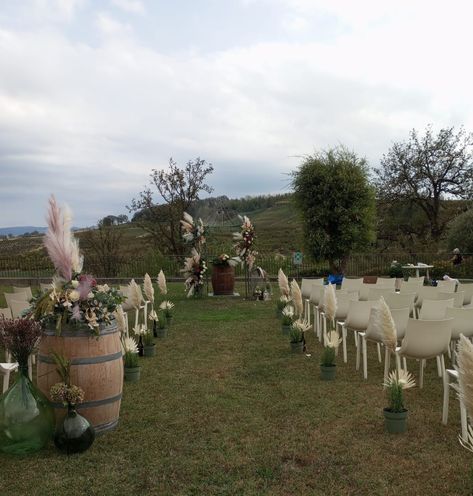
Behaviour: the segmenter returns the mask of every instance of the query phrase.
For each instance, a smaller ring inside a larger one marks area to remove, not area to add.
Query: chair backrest
[[[459,339],[460,334],[463,334],[464,336],[469,338],[473,336],[473,308],[447,308],[446,315],[447,318],[453,318],[452,332],[451,339]]]
[[[446,318],[446,309],[454,306],[454,302],[453,298],[446,300],[434,300],[424,299],[422,305],[420,309],[419,318],[421,320],[440,320]]]
[[[422,303],[424,299],[434,299],[436,298],[439,291],[437,287],[429,286],[421,286],[417,294],[417,298],[415,303],[416,307],[421,307]]]
[[[386,287],[372,287],[368,289],[368,300],[370,300],[379,301],[381,295],[384,299],[388,294],[395,294],[395,292],[394,288]]]
[[[443,292],[439,291],[437,295],[437,299],[439,300],[443,300],[452,299],[453,297],[454,303],[454,307],[459,308],[463,308],[464,294],[463,292],[457,292],[453,293],[449,292]]]
[[[368,326],[370,315],[371,309],[379,302],[371,301],[350,301],[346,320],[345,322],[347,327],[354,330],[366,330]]]
[[[444,292],[448,292],[452,293],[455,292],[457,283],[455,280],[442,280],[437,282],[437,287],[439,291]]]
[[[5,298],[7,305],[7,306],[11,308],[11,302],[12,300],[17,301],[22,301],[28,304],[28,300],[26,292],[21,292],[23,293],[4,293]]]
[[[396,309],[400,309],[408,307],[412,310],[414,306],[414,303],[416,295],[415,293],[390,293],[383,296],[388,306],[391,310]]]
[[[393,320],[396,328],[397,340],[401,341],[404,337],[409,319],[410,311],[411,313],[411,308],[407,307],[402,308],[396,308],[390,309]]]
[[[322,304],[324,295],[325,286],[316,284],[312,285],[311,290],[309,297],[310,303],[317,305]]]
[[[423,285],[415,281],[413,282],[407,281],[401,281],[400,286],[400,292],[401,294],[408,293],[415,293],[416,297]]]
[[[11,319],[12,319],[12,315],[11,310],[8,306],[7,308],[0,308],[0,318]]]
[[[416,283],[421,286],[423,285],[425,280],[425,276],[421,276],[417,277],[413,276],[409,276],[408,278],[408,282],[411,283]]]
[[[400,341],[404,336],[409,318],[410,310],[409,306],[404,308],[390,309],[391,315],[395,326],[397,341]],[[378,307],[374,306],[371,311],[369,323],[366,332],[367,338],[379,342],[384,342],[384,334],[382,328],[379,327],[378,322]]]
[[[361,278],[349,279],[344,277],[342,281],[341,288],[342,290],[353,291],[351,290],[359,291],[363,283],[363,278]]]
[[[335,320],[345,320],[347,316],[349,307],[351,301],[358,301],[359,297],[358,296],[358,292],[354,291],[346,291],[340,290],[336,292],[337,302],[337,308],[335,316]]]
[[[52,285],[52,283],[40,283],[40,288],[41,292],[45,292],[50,290]]]
[[[424,359],[432,358],[446,352],[449,345],[452,331],[453,319],[431,320],[422,320],[409,318],[404,338],[401,345],[400,354],[414,358]]]
[[[316,284],[320,286],[324,284],[324,278],[302,278],[301,287],[301,291],[303,299],[309,299],[312,288],[313,285]]]
[[[28,301],[32,299],[33,296],[32,293],[31,287],[17,287],[13,286],[13,289],[14,293],[26,293],[27,295]]]
[[[472,303],[473,293],[473,283],[460,283],[458,286],[457,291],[460,292],[464,292],[464,298],[463,305],[468,305]]]
[[[383,288],[390,288],[395,291],[396,278],[390,278],[392,277],[387,278],[383,277],[378,277],[376,283],[374,284],[378,287]]]
[[[11,300],[10,303],[10,307],[13,319],[19,318],[23,312],[25,310],[29,309],[30,305],[27,301],[18,300]]]

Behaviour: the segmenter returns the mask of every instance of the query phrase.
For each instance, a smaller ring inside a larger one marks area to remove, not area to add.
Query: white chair
[[[434,300],[424,299],[419,314],[419,320],[441,320],[446,318],[446,314],[447,308],[453,307],[454,301],[452,297],[451,299],[447,300]]]
[[[363,373],[364,379],[367,379],[367,341],[371,341],[377,343],[378,361],[381,362],[380,344],[384,344],[384,336],[377,322],[377,313],[378,309],[375,307],[371,310],[369,323],[366,332],[360,332],[359,337],[361,340],[361,346],[358,346],[357,351],[358,356],[361,352],[363,356]],[[404,336],[409,318],[410,311],[409,307],[390,310],[396,330],[397,341],[401,341]],[[389,349],[385,346],[385,363],[384,378],[386,379],[389,373],[390,353]],[[357,362],[359,362],[359,355],[357,358]]]
[[[355,344],[358,345],[357,333],[367,330],[371,309],[377,303],[373,301],[350,301],[346,319],[343,321],[337,321],[337,327],[341,327],[341,331],[343,350],[343,357],[345,364],[347,361],[347,346],[346,341],[347,335],[347,331],[350,330],[354,332]],[[357,365],[357,370],[359,367],[359,362]]]
[[[314,317],[313,326],[314,332],[321,340],[322,332],[321,318],[320,313],[322,308],[325,286],[316,284],[315,283],[312,287],[309,299],[309,303],[313,306],[313,319]]]
[[[357,291],[359,292],[363,283],[363,278],[354,278],[356,279],[349,278],[345,278],[345,276],[342,280],[341,286],[341,290],[344,290],[349,292],[353,291]]]
[[[375,301],[379,301],[380,297],[386,298],[387,295],[394,295],[396,294],[394,289],[389,287],[385,287],[381,286],[382,287],[374,287],[369,288],[368,293],[368,300]]]
[[[446,318],[453,318],[451,341],[451,345],[450,349],[451,351],[452,365],[454,365],[456,361],[456,343],[460,337],[461,334],[468,338],[473,338],[473,308],[457,308],[447,308],[446,313]]]
[[[437,287],[427,286],[423,286],[421,287],[420,287],[418,292],[415,304],[415,309],[417,313],[422,305],[424,299],[429,299],[431,300],[436,299],[438,292],[439,292]]]
[[[473,283],[460,283],[457,288],[457,292],[463,292],[464,294],[464,298],[463,305],[466,306],[471,304],[472,303],[473,291]]]
[[[11,310],[8,306],[7,308],[0,308],[0,318],[11,319],[12,319],[12,315]]]
[[[400,357],[412,358],[420,360],[419,383],[419,387],[423,388],[423,373],[426,359],[437,358],[441,366],[441,375],[444,385],[444,400],[448,390],[447,374],[445,372],[444,354],[448,351],[451,336],[453,319],[432,320],[410,319],[408,321],[405,335],[403,340],[401,346],[396,349],[396,363],[398,368],[401,368],[400,363]]]
[[[461,433],[461,437],[463,441],[467,441],[468,437],[468,429],[467,412],[464,403],[458,393],[457,387],[459,374],[457,370],[447,369],[447,377],[451,378],[453,382],[448,384],[455,392],[460,404]],[[445,425],[448,421],[449,405],[449,395],[448,393],[444,395],[443,408],[443,413],[442,417]]]
[[[6,351],[6,361],[1,363],[0,364],[0,372],[3,376],[3,384],[2,393],[6,392],[9,386],[9,382],[10,374],[18,369],[18,363],[14,362],[11,362],[11,358],[10,354]]]
[[[455,292],[457,283],[456,280],[442,280],[437,282],[437,289],[441,292],[446,292],[453,293]]]
[[[359,289],[359,300],[362,301],[368,301],[369,299],[369,293],[370,289],[374,289],[375,285],[374,284],[366,283],[362,283]]]
[[[4,293],[5,298],[7,305],[7,306],[11,308],[11,301],[22,301],[28,304],[27,292],[22,292],[20,293]]]
[[[379,288],[391,288],[394,292],[396,283],[396,278],[387,277],[378,277],[376,281],[375,286]]]
[[[13,286],[13,289],[14,293],[26,293],[28,301],[30,301],[32,298],[33,297],[31,287],[17,287]]]
[[[30,308],[30,304],[26,301],[22,301],[10,300],[10,307],[12,315],[12,318],[15,319],[22,317],[23,312],[28,309]]]
[[[447,292],[439,292],[437,295],[437,299],[440,300],[446,300],[451,299],[455,300],[453,306],[457,308],[462,308],[463,306],[464,296],[464,292],[457,292],[453,293]]]
[[[412,313],[413,312],[416,293],[389,293],[384,296],[384,298],[388,306],[391,310],[395,309],[404,308],[408,307]]]
[[[418,282],[401,281],[399,292],[401,294],[408,294],[413,293],[417,296],[420,290],[423,286],[423,285],[418,283]]]
[[[358,293],[354,291],[337,290],[336,293],[337,303],[337,307],[333,324],[335,325],[337,321],[344,321],[347,317],[349,306],[351,301],[358,301]],[[320,313],[322,325],[322,329],[323,335],[326,335],[327,329],[327,319],[324,308]]]
[[[417,277],[413,276],[409,276],[407,282],[411,283],[416,283],[421,286],[423,285],[425,280],[425,276],[419,276]]]
[[[310,325],[310,318],[311,314],[310,309],[310,296],[314,287],[317,289],[324,285],[324,278],[312,279],[305,278],[307,279],[302,279],[302,285],[304,288],[304,292],[301,290],[302,295],[304,303],[304,314],[305,318]]]

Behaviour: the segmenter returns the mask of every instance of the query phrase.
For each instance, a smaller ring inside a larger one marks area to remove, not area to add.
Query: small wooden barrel
[[[49,389],[52,385],[62,380],[56,371],[56,365],[51,354],[52,350],[63,355],[71,361],[71,383],[81,387],[85,393],[85,401],[77,407],[81,415],[85,416],[94,427],[97,434],[113,429],[118,423],[122,392],[124,375],[121,344],[118,330],[115,322],[109,325],[101,327],[99,336],[95,336],[86,329],[77,329],[63,328],[60,336],[56,336],[54,330],[46,330],[40,344],[38,356],[37,383],[41,391],[50,399]],[[66,408],[61,404],[52,402],[55,412],[57,422],[65,416]]]
[[[219,266],[217,265],[213,267],[212,278],[213,295],[233,295],[234,291],[235,278],[235,274],[234,267],[230,266]]]

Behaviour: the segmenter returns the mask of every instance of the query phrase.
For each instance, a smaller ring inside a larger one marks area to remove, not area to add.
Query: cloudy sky
[[[473,131],[471,48],[471,23],[473,7],[469,1],[432,2],[425,0],[175,0],[0,0],[0,226],[44,225],[47,197],[51,192],[73,209],[76,226],[91,225],[106,214],[127,213],[125,207],[147,182],[151,168],[165,168],[171,155],[180,165],[197,155],[213,163],[216,172],[209,178],[216,194],[234,196],[287,192],[287,172],[296,168],[303,154],[342,143],[365,156],[374,167],[393,141],[405,138],[412,127],[462,125]]]

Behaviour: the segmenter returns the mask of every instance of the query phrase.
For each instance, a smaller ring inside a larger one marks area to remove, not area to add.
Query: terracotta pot
[[[213,295],[233,295],[234,291],[235,278],[235,274],[234,267],[228,266],[222,266],[214,265],[212,273],[212,279]]]

